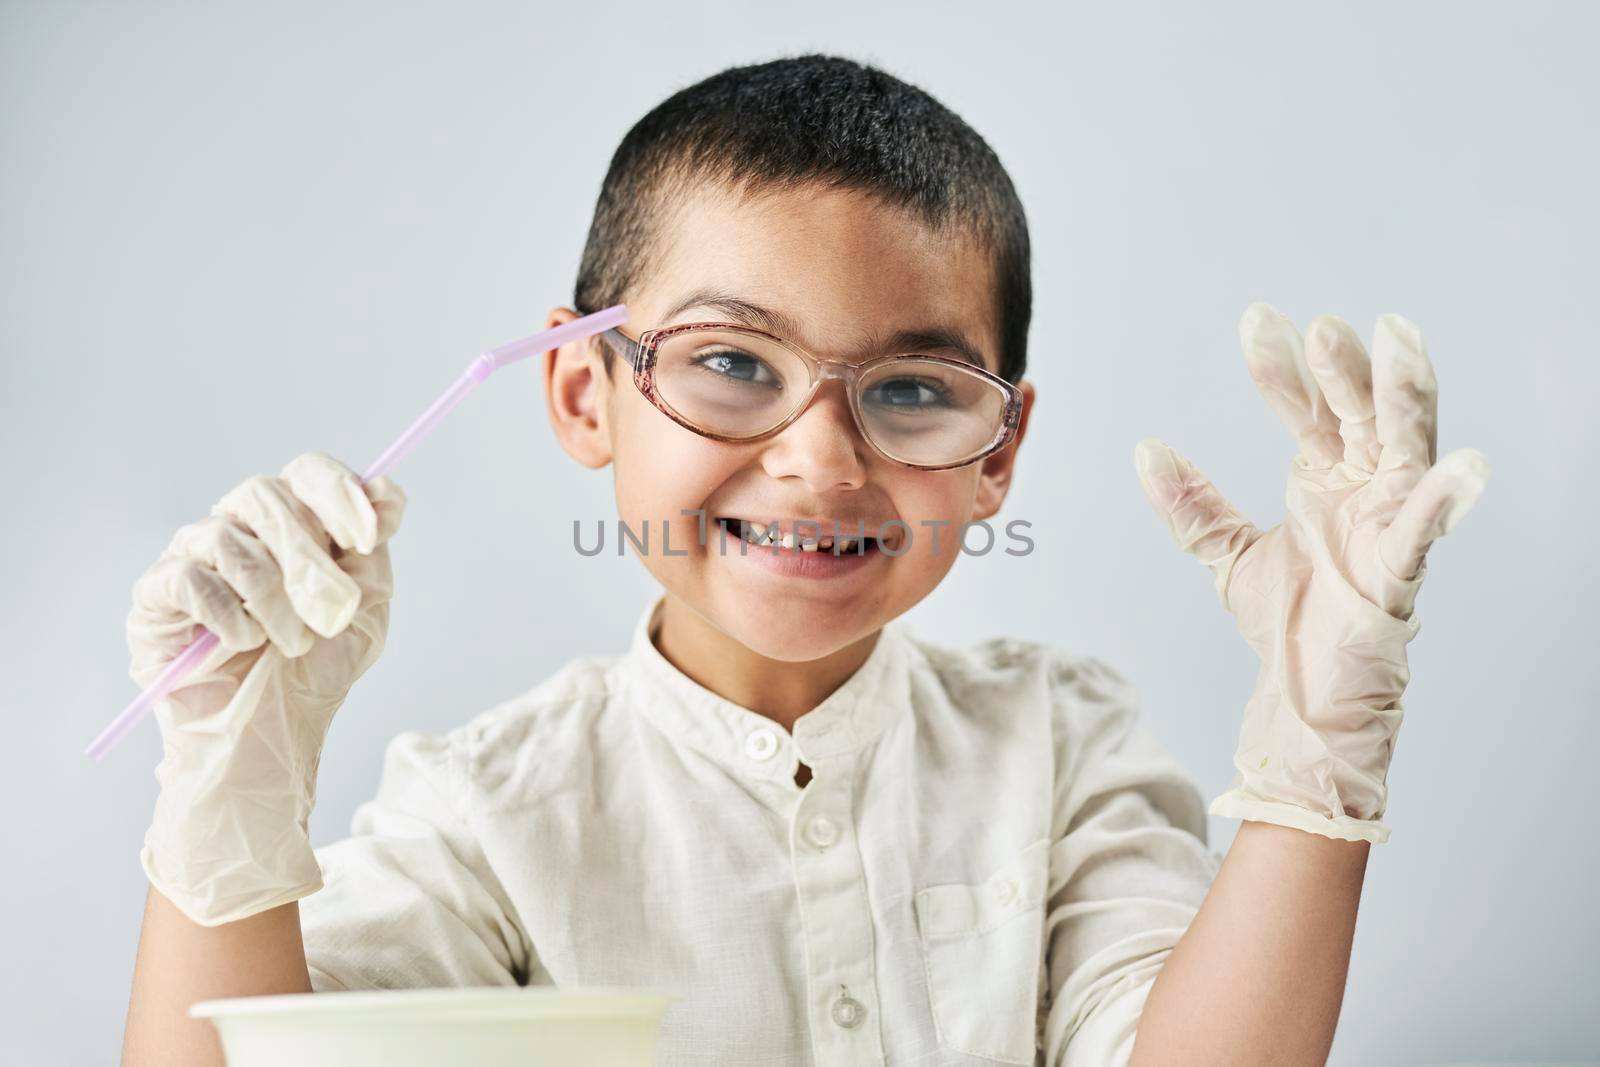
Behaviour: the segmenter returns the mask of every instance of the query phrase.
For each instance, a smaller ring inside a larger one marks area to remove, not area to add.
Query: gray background
[[[1004,518],[1034,522],[1038,552],[967,559],[911,617],[924,634],[952,643],[1015,633],[1103,656],[1139,683],[1146,717],[1211,797],[1223,788],[1255,664],[1199,564],[1179,551],[1140,493],[1130,456],[1136,439],[1157,434],[1188,455],[1262,527],[1277,523],[1292,441],[1246,377],[1235,326],[1248,302],[1265,298],[1300,322],[1332,310],[1368,337],[1377,314],[1397,310],[1422,326],[1441,382],[1440,450],[1477,446],[1494,466],[1487,495],[1432,555],[1391,788],[1392,842],[1373,851],[1333,1064],[1385,1065],[1594,1057],[1600,1050],[1600,918],[1596,918],[1594,577],[1597,230],[1595,7],[1577,4],[1150,5],[1056,10],[998,4],[628,4],[574,6],[9,4],[0,9],[0,410],[4,498],[1,660],[7,687],[5,1040],[18,1062],[105,1063],[118,1048],[145,889],[136,854],[154,797],[159,735],[151,723],[98,766],[81,748],[133,694],[122,630],[131,585],[171,536],[240,480],[317,447],[359,468],[480,350],[537,330],[551,306],[566,303],[600,177],[621,134],[665,94],[724,66],[818,48],[876,62],[931,91],[980,130],[1010,168],[1031,218],[1037,302],[1030,367],[1041,398]],[[396,473],[412,502],[394,549],[398,586],[389,649],[338,716],[323,764],[315,840],[341,837],[355,805],[375,790],[384,740],[402,729],[442,730],[536,683],[573,655],[619,650],[653,587],[638,560],[574,555],[569,522],[614,515],[609,472],[586,472],[556,447],[526,363],[480,390]],[[1237,824],[1214,819],[1212,847],[1224,851]]]

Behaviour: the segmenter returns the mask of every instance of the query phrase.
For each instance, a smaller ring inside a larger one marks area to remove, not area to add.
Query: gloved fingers
[[[1378,490],[1373,512],[1379,515],[1396,512],[1436,460],[1437,382],[1418,327],[1397,314],[1384,314],[1376,324],[1372,353],[1374,401],[1377,433],[1381,449],[1373,486]]]
[[[322,452],[312,451],[297,456],[284,467],[280,475],[292,494],[310,509],[340,549],[366,554],[374,550],[377,534],[377,514],[357,474],[341,462]]]
[[[256,648],[268,638],[258,622],[246,612],[238,594],[214,569],[197,559],[163,554],[136,582],[131,593],[133,604],[126,625],[129,646],[134,655],[136,670],[150,666],[149,660],[158,657],[164,662],[173,658],[194,640],[193,624],[198,623],[216,635],[221,646],[235,652]]]
[[[283,575],[285,590],[299,617],[315,632],[324,637],[333,637],[344,629],[359,607],[361,591],[352,578],[343,572],[329,554],[330,535],[310,508],[290,491],[284,479],[257,474],[231,490],[212,509],[212,515],[228,515],[237,519],[269,548]]]
[[[1463,448],[1450,453],[1433,466],[1409,494],[1393,520],[1378,538],[1377,548],[1380,560],[1394,578],[1406,581],[1414,578],[1420,569],[1431,544],[1455,526],[1483,493],[1489,473],[1489,466],[1483,454],[1475,449]]]
[[[192,558],[210,567],[226,581],[243,601],[244,610],[259,622],[267,637],[288,659],[300,656],[310,649],[315,638],[298,615],[288,595],[281,569],[268,548],[233,516],[214,515],[180,528],[175,534],[166,551],[170,555]]]
[[[381,475],[363,484],[363,488],[376,513],[377,523],[376,544],[381,545],[389,540],[399,528],[407,502],[407,495],[388,475]]]
[[[1249,372],[1262,396],[1291,431],[1302,454],[1313,468],[1328,468],[1340,461],[1344,452],[1338,417],[1331,409],[1307,363],[1300,334],[1292,322],[1266,303],[1256,302],[1247,308],[1240,322],[1240,342]]]
[[[376,604],[389,602],[393,595],[393,573],[388,541],[381,541],[370,554],[345,553],[336,561],[342,570],[355,581],[361,591],[360,611],[365,611]]]
[[[389,544],[383,541],[370,554],[346,553],[340,556],[338,563],[362,590],[361,605],[350,626],[342,632],[338,641],[322,643],[306,657],[308,673],[313,677],[341,679],[343,689],[360,677],[377,661],[385,645],[393,590],[393,580]],[[329,704],[327,714],[331,716],[333,704]]]
[[[1166,522],[1178,545],[1210,568],[1224,607],[1232,611],[1227,595],[1229,580],[1239,556],[1264,533],[1243,517],[1195,467],[1159,439],[1147,438],[1135,445],[1135,465],[1146,497]]]
[[[1377,435],[1370,358],[1357,333],[1347,322],[1334,315],[1321,315],[1311,322],[1305,335],[1304,352],[1306,361],[1330,408],[1339,420],[1339,431],[1344,443],[1343,460],[1368,472],[1375,472],[1380,451]]]

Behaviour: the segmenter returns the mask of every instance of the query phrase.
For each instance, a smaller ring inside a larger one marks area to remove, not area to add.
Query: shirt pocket
[[[1044,935],[1043,916],[1050,840],[1043,837],[1015,855],[979,884],[953,883],[923,887],[914,895],[914,909],[925,962],[931,1009],[941,1047],[1011,1064],[1033,1064],[1037,1052],[1036,1033]]]

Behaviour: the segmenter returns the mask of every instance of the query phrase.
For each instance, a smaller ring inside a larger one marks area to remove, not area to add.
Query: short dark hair
[[[574,307],[585,314],[625,301],[625,295],[639,280],[666,218],[665,197],[696,183],[718,183],[748,192],[799,187],[812,182],[868,192],[893,205],[908,208],[936,231],[960,230],[993,249],[1000,376],[1016,383],[1024,374],[1031,307],[1030,247],[1025,214],[1012,182],[993,150],[968,124],[922,90],[873,67],[835,56],[808,54],[726,69],[671,95],[631,127],[614,154],[601,188],[576,281]],[[609,346],[603,346],[608,374],[612,359]]]

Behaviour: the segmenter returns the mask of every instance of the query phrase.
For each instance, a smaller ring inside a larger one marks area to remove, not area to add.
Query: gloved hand
[[[1420,629],[1412,606],[1426,571],[1425,552],[1476,502],[1489,474],[1485,458],[1473,448],[1454,451],[1436,463],[1436,381],[1419,332],[1412,323],[1392,313],[1377,320],[1371,360],[1351,326],[1331,315],[1312,321],[1304,343],[1292,322],[1261,302],[1246,310],[1239,329],[1249,371],[1262,395],[1289,427],[1301,449],[1289,467],[1286,521],[1265,532],[1252,525],[1189,463],[1156,438],[1138,443],[1134,459],[1144,491],[1183,548],[1211,567],[1219,597],[1262,662],[1255,689],[1245,709],[1231,787],[1210,805],[1211,814],[1274,823],[1345,840],[1386,841],[1387,770],[1403,713],[1401,697],[1409,678],[1406,646]]]
[[[179,529],[164,552],[136,583],[126,629],[134,681],[145,687],[206,627],[219,637],[217,648],[153,709],[163,737],[164,757],[155,772],[161,788],[140,861],[152,885],[194,921],[206,927],[237,920],[313,893],[323,884],[307,831],[322,745],[332,717],[357,679],[376,661],[385,643],[393,584],[387,541],[397,530],[406,503],[404,492],[385,476],[362,486],[356,473],[323,453],[296,456],[277,477],[254,476],[228,492],[206,518]]]

